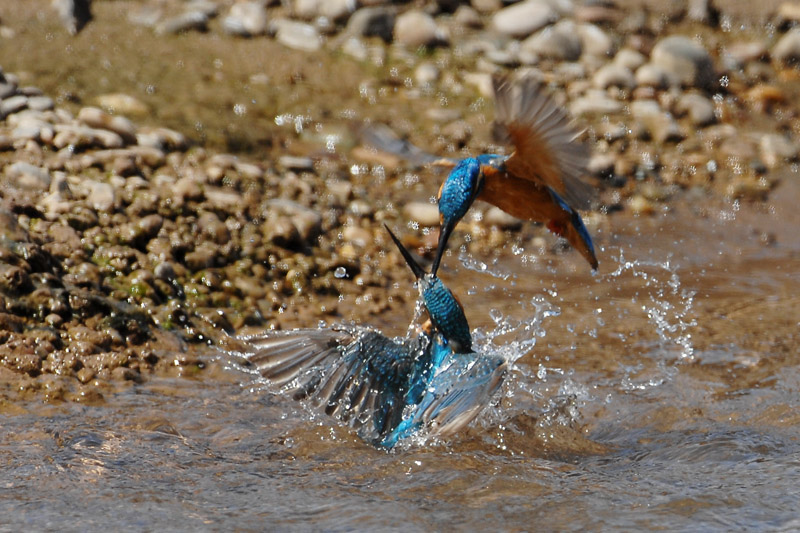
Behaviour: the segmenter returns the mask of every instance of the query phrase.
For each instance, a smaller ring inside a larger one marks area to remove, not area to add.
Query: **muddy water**
[[[800,467],[799,395],[800,239],[796,231],[800,219],[793,203],[800,193],[798,176],[788,173],[768,205],[697,202],[686,196],[660,216],[641,218],[617,216],[597,231],[602,269],[592,277],[571,253],[550,264],[512,244],[496,261],[464,255],[442,272],[463,297],[483,350],[502,351],[517,361],[500,404],[487,411],[474,427],[451,442],[409,446],[391,453],[374,450],[328,419],[311,415],[289,400],[273,394],[234,367],[231,358],[209,349],[203,355],[210,367],[202,378],[157,378],[110,395],[101,406],[22,404],[4,406],[1,466],[0,530],[98,528],[110,522],[123,529],[237,530],[422,530],[502,526],[510,530],[656,529],[691,530],[793,529],[800,526],[797,483]]]

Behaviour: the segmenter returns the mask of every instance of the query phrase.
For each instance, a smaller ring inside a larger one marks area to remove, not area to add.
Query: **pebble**
[[[158,23],[155,27],[155,31],[157,35],[165,35],[183,33],[189,31],[206,31],[209,20],[209,15],[201,10],[187,11],[179,15],[165,19]]]
[[[279,167],[287,170],[302,171],[306,171],[310,172],[314,170],[314,162],[310,157],[300,156],[283,155],[279,157],[278,163]]]
[[[136,141],[138,145],[159,150],[169,151],[170,150],[185,150],[188,146],[188,142],[185,136],[181,133],[167,128],[159,127],[143,127],[140,127],[136,135]]]
[[[23,189],[45,191],[49,190],[51,183],[51,177],[49,171],[45,168],[41,168],[26,162],[19,161],[10,164],[5,169],[5,174],[7,178],[14,181],[16,186]]]
[[[632,89],[636,87],[636,80],[633,73],[626,67],[613,62],[610,62],[598,70],[593,77],[592,81],[594,86],[598,88],[605,89],[612,86],[627,89]]]
[[[577,32],[576,25],[570,20],[563,20],[556,24],[539,31],[522,42],[521,51],[543,58],[567,61],[576,61],[582,54],[582,44],[581,39]]]
[[[29,97],[27,101],[27,105],[28,109],[35,111],[46,111],[54,109],[55,105],[53,99],[47,96],[33,96]]]
[[[78,34],[92,18],[91,9],[91,0],[52,0],[52,6],[56,11],[62,24],[72,36]]]
[[[483,25],[480,15],[475,9],[466,5],[460,5],[456,10],[453,16],[453,20],[458,26],[469,28],[481,28]]]
[[[676,106],[676,111],[678,115],[687,115],[693,125],[703,127],[713,123],[716,119],[715,115],[714,106],[711,100],[702,95],[694,93],[685,93],[679,97]]]
[[[90,127],[104,129],[117,133],[127,143],[136,143],[136,128],[130,120],[121,116],[113,116],[96,107],[84,107],[78,112],[77,119]]]
[[[122,137],[117,133],[107,130],[68,124],[57,124],[54,128],[56,134],[53,140],[53,145],[60,149],[69,146],[79,149],[100,147],[105,148],[120,148],[125,145]]]
[[[623,66],[632,71],[634,71],[647,62],[647,59],[645,55],[638,51],[630,48],[622,48],[615,56],[613,60],[616,64]]]
[[[760,156],[765,165],[770,169],[778,167],[786,161],[795,161],[798,157],[798,145],[785,135],[774,133],[768,133],[761,136],[759,143]]]
[[[344,241],[353,245],[359,248],[366,248],[373,240],[372,232],[364,228],[353,226],[346,226],[342,231],[342,237]]]
[[[95,98],[95,102],[102,108],[115,115],[144,115],[149,114],[149,110],[148,106],[136,98],[132,96],[122,93],[114,93],[101,95]]]
[[[522,225],[522,221],[519,219],[507,213],[498,207],[492,206],[484,213],[483,221],[488,225],[497,227],[504,230],[512,230],[519,229]]]
[[[672,141],[676,142],[681,140],[685,137],[677,123],[671,115],[663,111],[657,102],[652,100],[638,100],[631,103],[630,109],[632,117],[641,123],[654,141],[660,144]]]
[[[404,206],[403,211],[404,215],[409,219],[416,222],[422,226],[431,227],[438,226],[440,220],[438,206],[427,202],[409,202]]]
[[[314,210],[292,201],[280,199],[266,201],[266,205],[270,211],[284,216],[288,216],[295,227],[303,243],[308,243],[320,233],[322,225],[322,218],[320,214]]]
[[[595,89],[591,91],[587,91],[586,95],[575,99],[569,104],[569,108],[573,116],[592,115],[607,115],[621,112],[624,107],[621,102],[608,96],[604,90]]]
[[[680,84],[677,78],[673,77],[669,71],[658,65],[651,63],[646,63],[637,69],[635,73],[635,81],[638,86],[645,87],[651,87],[659,89],[664,89],[670,86],[676,86]]]
[[[394,32],[394,28],[396,17],[393,11],[386,7],[382,6],[377,6],[373,7],[365,7],[357,10],[349,19],[344,33],[349,36],[372,37],[378,37],[387,42],[391,42]]]
[[[110,212],[114,207],[116,203],[116,193],[114,188],[108,183],[91,180],[87,180],[84,185],[89,191],[86,201],[91,207],[100,212]]]
[[[527,0],[501,9],[494,14],[491,21],[491,26],[494,31],[514,38],[525,38],[548,25],[555,23],[560,18],[559,14],[549,3],[537,0]]]
[[[416,48],[422,46],[433,46],[445,40],[444,36],[437,26],[432,16],[422,11],[414,10],[409,10],[398,16],[394,27],[394,37],[395,41],[403,45]]]
[[[592,24],[579,24],[577,27],[578,34],[581,40],[582,48],[587,54],[603,57],[612,55],[614,50],[614,44],[612,39],[603,29],[596,25]]]
[[[715,83],[716,77],[714,67],[710,55],[703,47],[693,40],[684,36],[675,35],[664,38],[657,42],[653,48],[651,55],[651,62],[665,70],[669,74],[670,80],[674,80],[685,86],[696,87],[703,89],[711,89]]]
[[[781,37],[773,47],[771,52],[772,58],[776,61],[785,65],[794,65],[800,62],[800,28],[793,28]]]
[[[11,114],[21,111],[27,108],[28,104],[28,97],[23,95],[14,95],[16,96],[11,96],[0,101],[0,119],[4,118]]]
[[[245,37],[251,37],[263,35],[267,32],[268,26],[268,16],[266,8],[262,2],[254,1],[238,2],[231,6],[229,13],[222,21],[223,30],[228,34]]]
[[[424,87],[433,85],[437,82],[441,74],[439,68],[434,63],[428,62],[421,62],[416,68],[414,72],[414,78],[417,84]]]
[[[748,42],[740,42],[731,44],[724,49],[724,56],[729,59],[732,63],[727,66],[732,69],[740,69],[747,64],[756,61],[766,60],[769,56],[769,52],[767,47],[763,41],[750,41]]]
[[[316,29],[311,25],[300,22],[284,19],[275,21],[277,29],[276,40],[285,46],[292,49],[308,52],[313,52],[319,50],[322,46],[322,38]]]

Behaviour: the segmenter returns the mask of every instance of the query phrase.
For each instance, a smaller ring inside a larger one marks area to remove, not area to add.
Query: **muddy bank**
[[[770,202],[770,192],[797,160],[796,47],[791,17],[778,6],[764,17],[778,22],[779,32],[765,34],[755,25],[731,32],[737,11],[696,21],[680,10],[667,17],[645,10],[575,5],[548,14],[540,28],[516,28],[507,8],[440,2],[379,7],[392,25],[386,35],[355,34],[351,25],[359,10],[323,27],[321,19],[278,6],[264,7],[270,21],[284,21],[248,39],[231,33],[223,26],[232,6],[222,1],[202,32],[190,26],[174,34],[162,25],[183,12],[183,3],[167,3],[152,25],[142,25],[128,15],[149,5],[123,1],[95,1],[94,18],[76,37],[68,36],[43,0],[34,7],[7,6],[0,14],[5,42],[0,58],[3,67],[0,136],[0,352],[5,395],[31,394],[98,402],[111,383],[145,380],[150,373],[200,372],[205,365],[195,352],[221,335],[246,328],[312,326],[321,321],[370,323],[400,334],[415,297],[408,274],[380,225],[402,228],[407,243],[428,256],[435,244],[436,207],[429,203],[442,177],[359,145],[358,128],[366,121],[384,122],[419,145],[444,156],[493,150],[487,125],[494,113],[485,88],[493,72],[516,69],[541,77],[584,125],[593,150],[590,180],[602,191],[602,205],[586,219],[601,248],[613,244],[612,217],[662,215],[677,205],[693,205],[688,215],[703,221],[705,201]],[[453,241],[481,261],[509,257],[520,248],[565,272],[582,268],[545,229],[513,220],[479,205]],[[308,26],[317,33],[315,50],[298,44],[286,32],[306,32]],[[418,20],[428,35],[409,34],[402,20]],[[776,238],[765,230],[765,247]]]

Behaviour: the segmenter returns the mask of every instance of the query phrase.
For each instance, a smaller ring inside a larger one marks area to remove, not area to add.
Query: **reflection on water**
[[[105,406],[4,404],[0,448],[0,531],[101,529],[113,521],[116,529],[225,530],[418,530],[489,527],[516,530],[650,529],[689,530],[794,529],[800,526],[797,481],[800,471],[800,383],[798,309],[800,240],[791,203],[797,192],[795,183],[767,210],[725,207],[704,217],[686,217],[681,207],[657,219],[613,219],[615,227],[600,232],[601,272],[593,275],[580,268],[570,269],[571,255],[556,267],[511,252],[490,265],[475,257],[457,272],[442,273],[464,302],[481,350],[502,353],[515,364],[501,399],[465,433],[449,442],[404,446],[390,454],[370,447],[327,417],[311,415],[293,401],[270,393],[216,352],[205,353],[209,368],[201,379],[157,378],[108,397]],[[758,237],[767,229],[776,236],[772,245]]]

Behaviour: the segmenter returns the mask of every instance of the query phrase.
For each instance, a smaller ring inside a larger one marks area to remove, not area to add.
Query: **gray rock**
[[[434,20],[431,16],[424,12],[416,10],[410,10],[400,15],[397,19],[394,28],[394,38],[396,42],[410,47],[433,46],[440,42],[444,41],[444,36],[437,26]]]
[[[386,42],[390,42],[393,36],[395,21],[395,14],[388,8],[381,6],[367,7],[357,10],[349,19],[345,30],[345,34],[353,36],[370,37],[374,36],[382,39]]]
[[[526,37],[550,24],[555,23],[560,17],[558,12],[547,3],[539,0],[527,0],[498,10],[492,18],[491,27],[499,33],[517,38],[522,38]]]
[[[694,126],[703,127],[713,123],[716,119],[715,114],[714,105],[710,99],[702,95],[693,93],[686,93],[681,96],[676,104],[675,111],[680,115],[687,115]]]
[[[636,85],[636,81],[632,72],[627,68],[621,65],[612,62],[607,64],[598,70],[593,77],[593,85],[598,88],[605,89],[613,86],[625,89],[633,89]]]
[[[545,28],[523,41],[521,51],[544,58],[568,61],[576,61],[582,54],[582,43],[574,23],[570,20],[564,20],[552,26]]]
[[[209,20],[209,16],[203,11],[197,10],[195,11],[187,11],[177,16],[166,19],[156,25],[155,32],[160,35],[181,33],[189,31],[206,31]]]
[[[228,15],[222,20],[222,26],[224,31],[229,34],[238,36],[249,37],[262,35],[267,32],[268,24],[268,16],[267,11],[262,2],[256,1],[235,3],[231,8]]]
[[[764,134],[759,141],[760,156],[767,168],[775,168],[782,164],[788,160],[796,160],[798,157],[798,145],[785,136],[780,134]]]
[[[277,32],[276,39],[283,45],[293,49],[308,52],[318,51],[322,46],[322,39],[316,28],[308,24],[284,19],[276,21]]]
[[[675,35],[661,39],[654,47],[651,54],[651,62],[668,72],[671,80],[676,80],[684,86],[691,86],[703,89],[711,89],[715,83],[716,77],[713,64],[709,53],[700,45],[688,37]]]

